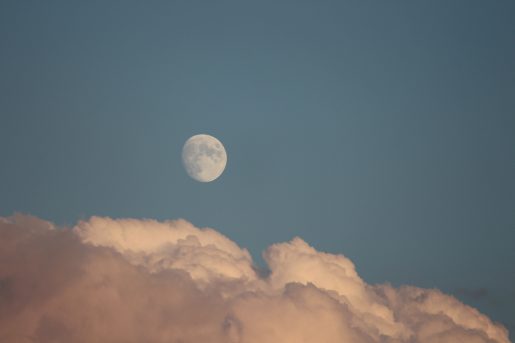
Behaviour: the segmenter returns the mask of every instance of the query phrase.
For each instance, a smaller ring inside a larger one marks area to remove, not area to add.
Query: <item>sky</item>
[[[515,72],[515,2],[507,0],[491,1],[279,1],[190,1],[103,1],[73,2],[1,1],[0,15],[0,217],[21,211],[69,227],[92,216],[119,218],[185,219],[199,227],[211,227],[248,249],[258,265],[266,265],[261,254],[269,245],[299,236],[320,251],[348,256],[366,282],[440,289],[469,304],[515,332]],[[190,136],[203,133],[213,135],[223,142],[229,159],[223,176],[211,183],[199,183],[188,177],[181,163],[181,147]]]

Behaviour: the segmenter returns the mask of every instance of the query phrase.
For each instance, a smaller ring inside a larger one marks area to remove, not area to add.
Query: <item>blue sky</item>
[[[511,1],[462,1],[337,2],[323,1],[196,2],[192,1],[143,2],[117,1],[66,2],[4,1],[0,4],[0,216],[24,211],[68,226],[92,215],[163,219],[184,218],[199,226],[213,227],[249,249],[260,264],[260,252],[270,244],[300,236],[320,250],[344,254],[354,261],[366,281],[434,287],[450,292],[514,330],[515,306],[515,208],[515,3]],[[209,133],[224,142],[229,158],[226,171],[215,183],[203,184],[189,179],[179,160],[183,143],[190,135]]]

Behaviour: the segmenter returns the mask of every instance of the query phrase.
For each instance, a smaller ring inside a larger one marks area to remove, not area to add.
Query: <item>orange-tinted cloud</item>
[[[270,342],[293,343],[303,342],[396,343],[509,343],[506,330],[477,311],[438,291],[409,287],[394,288],[388,285],[369,285],[360,278],[350,260],[343,256],[318,252],[298,237],[287,243],[273,244],[264,254],[271,273],[265,277],[256,272],[249,253],[221,234],[211,229],[199,229],[184,220],[164,222],[129,219],[117,220],[95,217],[79,223],[72,229],[56,229],[52,224],[33,217],[18,215],[0,219],[0,342],[156,342],[265,343]]]

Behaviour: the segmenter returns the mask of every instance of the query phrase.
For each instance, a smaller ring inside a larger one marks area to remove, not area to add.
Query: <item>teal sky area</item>
[[[515,330],[515,2],[466,0],[446,1],[278,1],[50,1],[1,1],[0,10],[0,216],[26,212],[67,226],[93,215],[160,219],[184,218],[198,226],[211,226],[250,250],[258,264],[263,264],[260,254],[268,245],[300,236],[317,249],[349,256],[366,282],[440,288]],[[213,183],[199,183],[188,177],[181,164],[181,149],[186,139],[203,132],[222,140],[229,156],[225,173]]]

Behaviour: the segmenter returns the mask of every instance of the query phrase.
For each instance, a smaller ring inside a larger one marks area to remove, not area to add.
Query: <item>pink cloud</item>
[[[184,220],[161,222],[150,220],[94,218],[80,222],[72,229],[56,229],[53,224],[30,216],[18,215],[0,219],[0,342],[185,342],[263,343],[267,342],[435,343],[509,343],[506,329],[470,307],[439,291],[409,287],[394,288],[388,285],[368,285],[357,273],[352,262],[344,256],[319,252],[299,238],[270,246],[264,254],[271,272],[266,278],[256,273],[249,253],[215,230],[197,228]]]

